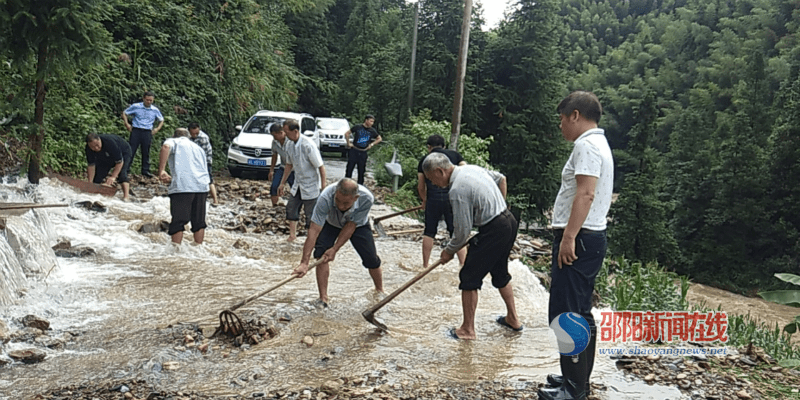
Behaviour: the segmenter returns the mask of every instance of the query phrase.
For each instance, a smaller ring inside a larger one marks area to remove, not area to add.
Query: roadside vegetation
[[[601,124],[615,153],[617,202],[611,212],[609,255],[647,264],[654,263],[696,281],[753,296],[759,291],[790,288],[791,284],[772,278],[776,272],[800,273],[800,111],[799,2],[786,0],[608,0],[519,0],[499,27],[485,32],[482,7],[475,7],[472,19],[459,149],[471,164],[489,165],[509,177],[509,204],[525,223],[544,225],[558,189],[558,176],[570,149],[559,133],[555,105],[570,90],[585,89],[597,93],[606,110]],[[416,163],[424,153],[423,141],[430,133],[449,133],[463,2],[458,0],[429,0],[421,3],[412,102],[408,101],[414,6],[399,0],[246,0],[231,2],[156,0],[133,3],[118,0],[10,1],[0,11],[0,137],[26,144],[18,154],[25,168],[37,164],[41,170],[80,175],[85,171],[82,142],[87,132],[126,134],[118,115],[147,90],[153,90],[167,123],[154,139],[160,143],[174,128],[197,120],[212,139],[215,169],[222,169],[231,133],[259,109],[302,111],[317,116],[345,117],[353,124],[373,113],[386,144],[375,150],[379,184],[392,186],[380,167],[396,153],[404,172],[396,199],[401,204],[414,203]]]

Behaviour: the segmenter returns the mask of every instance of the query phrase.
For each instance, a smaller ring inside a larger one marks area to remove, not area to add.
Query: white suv
[[[301,133],[311,139],[319,149],[320,142],[319,137],[315,128],[316,124],[313,116],[303,113],[281,112],[261,110],[254,115],[242,126],[235,126],[240,132],[232,141],[229,147],[227,155],[227,163],[231,176],[240,177],[243,171],[268,172],[271,164],[272,149],[271,151],[273,138],[269,131],[269,126],[274,123],[282,124],[286,119],[294,119],[299,122]],[[282,161],[278,158],[278,165]]]
[[[350,124],[346,119],[342,118],[316,118],[316,126],[320,142],[320,151],[337,152],[341,152],[343,157],[347,155],[347,152],[344,133],[350,129]]]

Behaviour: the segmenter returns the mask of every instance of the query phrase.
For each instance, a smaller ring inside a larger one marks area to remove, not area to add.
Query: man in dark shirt
[[[449,188],[437,188],[430,180],[425,177],[422,166],[427,154],[420,159],[418,166],[418,191],[425,214],[425,225],[422,244],[423,268],[427,268],[435,237],[438,230],[439,221],[444,217],[448,232],[452,236],[454,229],[452,208],[448,198]],[[453,165],[465,165],[466,163],[457,151],[444,148],[446,140],[440,135],[431,135],[427,140],[427,147],[429,154],[435,152],[445,154],[450,160]],[[466,248],[462,248],[457,253],[460,265],[464,264],[466,253]]]
[[[363,185],[366,171],[366,164],[368,156],[367,151],[375,145],[381,142],[382,138],[373,127],[375,119],[373,115],[367,115],[362,125],[355,126],[346,132],[345,137],[346,145],[349,150],[345,176],[351,178],[355,166],[358,166],[358,174],[357,183]],[[351,145],[350,140],[351,133],[354,137]]]
[[[129,195],[130,187],[127,173],[132,157],[132,152],[129,143],[119,136],[111,134],[103,134],[89,133],[86,138],[86,146],[85,150],[88,167],[87,168],[87,175],[90,182],[112,186],[117,182],[121,183],[123,190],[123,201],[129,201]]]

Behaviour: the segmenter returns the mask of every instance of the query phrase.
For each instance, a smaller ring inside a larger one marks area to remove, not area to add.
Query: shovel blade
[[[379,235],[379,237],[383,238],[388,237],[380,222],[376,222],[378,223],[375,223],[375,228]]]
[[[362,312],[362,316],[364,317],[366,321],[370,323],[379,329],[383,331],[388,331],[388,327],[384,324],[378,320],[376,318],[374,314],[375,313],[370,310],[365,310],[367,311]]]

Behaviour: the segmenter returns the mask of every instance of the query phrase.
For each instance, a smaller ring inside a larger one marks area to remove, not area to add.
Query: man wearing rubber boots
[[[614,170],[612,154],[603,130],[598,128],[603,106],[592,92],[576,91],[567,96],[557,107],[563,137],[574,144],[571,155],[563,169],[561,186],[555,202],[552,225],[554,229],[553,253],[551,271],[552,277],[549,304],[549,319],[550,323],[564,312],[572,312],[580,315],[589,323],[590,333],[588,347],[582,352],[574,356],[560,355],[561,376],[551,374],[547,377],[549,388],[539,389],[539,399],[554,400],[586,399],[589,393],[589,380],[593,368],[596,348],[596,327],[592,312],[592,296],[596,278],[606,253],[606,218],[611,202]]]
[[[523,327],[516,313],[511,277],[508,271],[508,259],[517,234],[518,224],[513,215],[509,212],[505,201],[506,181],[503,175],[474,165],[454,166],[445,154],[435,152],[429,154],[423,162],[424,175],[440,188],[450,186],[449,197],[453,213],[454,234],[440,256],[443,263],[451,260],[457,251],[469,240],[469,246],[465,262],[459,273],[464,318],[461,327],[450,331],[450,336],[456,339],[476,339],[474,323],[478,299],[478,291],[482,285],[483,278],[488,274],[492,274],[492,285],[498,289],[507,309],[506,315],[498,318],[498,323],[515,331],[521,331]],[[478,227],[478,234],[469,239],[470,232],[473,226]]]
[[[367,188],[348,178],[343,178],[339,182],[324,189],[317,200],[313,213],[300,264],[292,273],[301,278],[307,273],[312,249],[314,258],[325,258],[316,270],[316,275],[321,305],[326,306],[329,300],[328,293],[329,263],[334,260],[338,252],[349,240],[361,258],[363,266],[367,268],[378,293],[383,293],[381,261],[377,254],[372,231],[368,219],[369,212],[375,199]]]

